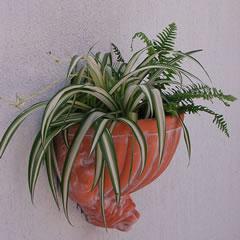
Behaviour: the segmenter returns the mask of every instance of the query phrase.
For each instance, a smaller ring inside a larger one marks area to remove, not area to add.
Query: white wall
[[[215,85],[239,97],[240,89],[240,26],[240,0],[234,0],[131,0],[126,1],[100,0],[56,0],[52,1],[42,0],[1,0],[0,5],[0,94],[5,100],[0,100],[0,134],[19,110],[7,104],[5,99],[14,101],[17,92],[20,96],[27,95],[56,80],[63,80],[69,60],[72,55],[86,53],[89,47],[98,41],[97,49],[108,50],[111,40],[119,45],[126,54],[129,49],[131,36],[137,31],[143,31],[153,36],[169,23],[175,21],[178,25],[178,47],[184,50],[203,48],[206,52],[199,54],[199,58],[211,74]],[[191,131],[193,150],[191,166],[187,169],[187,157],[183,143],[181,143],[172,164],[161,178],[150,186],[134,195],[141,217],[139,221],[130,232],[126,233],[111,230],[107,233],[102,229],[87,224],[78,210],[71,206],[72,218],[76,226],[71,228],[65,220],[62,212],[58,212],[53,203],[48,187],[45,172],[41,175],[36,192],[35,206],[31,205],[27,185],[26,175],[29,149],[35,132],[39,126],[40,114],[37,114],[25,123],[17,134],[0,163],[0,240],[47,239],[57,240],[74,239],[105,239],[194,240],[240,240],[240,234],[240,137],[240,126],[238,117],[240,117],[240,105],[238,100],[229,110],[218,104],[215,108],[225,114],[231,129],[231,138],[227,139],[211,124],[211,120],[206,116],[200,117],[189,116],[186,121]],[[61,84],[44,94],[52,94]],[[38,99],[27,101],[27,105],[32,103]],[[52,55],[47,55],[50,50]]]

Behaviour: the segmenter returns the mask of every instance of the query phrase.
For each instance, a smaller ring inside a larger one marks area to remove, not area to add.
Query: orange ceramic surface
[[[159,158],[158,151],[158,141],[156,119],[149,119],[139,120],[138,124],[145,136],[148,148],[146,167],[141,175],[139,174],[140,168],[140,149],[137,142],[128,126],[122,123],[117,123],[112,133],[118,161],[121,188],[122,194],[120,204],[116,203],[110,178],[107,168],[105,172],[105,185],[104,189],[105,199],[105,211],[107,226],[109,228],[115,228],[123,231],[127,231],[137,221],[140,216],[133,201],[130,196],[131,193],[140,189],[150,183],[160,175],[168,166],[174,154],[180,138],[181,130],[181,123],[176,117],[166,116],[166,140],[162,164],[158,168],[158,162]],[[88,221],[94,225],[104,227],[101,212],[98,187],[91,191],[95,170],[95,157],[93,153],[90,157],[89,154],[94,133],[91,128],[86,135],[80,148],[73,167],[70,182],[70,195],[71,199],[80,205]],[[61,134],[56,139],[55,144],[57,159],[61,170],[63,166],[66,155],[66,148]],[[78,125],[69,129],[69,141],[71,142],[77,130]],[[132,172],[130,179],[129,174],[131,166],[131,159],[133,159],[132,164]]]

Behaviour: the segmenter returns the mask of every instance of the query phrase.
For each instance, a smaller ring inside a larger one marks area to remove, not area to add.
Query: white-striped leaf
[[[74,56],[73,56],[70,62],[70,63],[67,73],[67,78],[66,76],[67,80],[68,80],[72,72],[77,65],[80,60],[82,57],[76,55]]]
[[[159,167],[162,161],[164,149],[165,141],[166,129],[165,118],[165,114],[161,94],[159,90],[155,88],[152,88],[150,92],[151,92],[152,102],[156,120],[157,122],[158,133],[159,151]]]
[[[83,84],[82,81],[84,77],[85,72],[87,67],[85,66],[83,66],[79,71],[77,75],[77,79],[73,82],[76,84]]]
[[[144,93],[141,93],[141,92],[135,97],[137,98],[135,98],[130,102],[129,100],[129,106],[127,106],[128,111],[130,112],[134,112],[136,109],[136,107],[138,107],[140,102],[144,99]]]
[[[99,143],[96,147],[96,151],[95,170],[94,178],[92,186],[91,190],[92,189],[93,190],[96,186],[99,181],[100,178],[102,173],[102,170],[104,162],[102,154]]]
[[[133,165],[134,150],[134,146],[133,141],[130,142],[131,146],[131,154],[130,167],[128,181],[128,183],[130,183],[132,175]]]
[[[68,134],[68,129],[64,129],[62,132],[64,142],[66,147],[69,148],[70,144],[69,145]],[[65,119],[64,121],[64,125],[66,123]]]
[[[80,122],[80,126],[73,140],[70,148],[69,148],[67,156],[64,165],[62,175],[61,187],[62,195],[62,200],[64,212],[67,219],[70,224],[71,224],[68,214],[68,202],[69,184],[72,167],[73,165],[80,146],[82,142],[84,137],[88,130],[93,124],[97,120],[105,115],[105,113],[97,111],[90,113],[85,119]]]
[[[57,111],[59,106],[66,101],[84,87],[83,85],[72,85],[74,86],[69,86],[64,88],[57,93],[48,103],[44,113],[42,121],[41,132],[42,141],[44,144],[44,141],[47,135],[48,129],[56,111]]]
[[[160,51],[159,51],[145,58],[136,68],[136,69],[146,66],[157,56],[161,53],[165,51],[162,50]],[[147,48],[149,48],[148,46]]]
[[[56,112],[52,120],[54,122],[58,120],[68,112],[71,107],[71,103],[65,105],[57,111]],[[64,119],[63,117],[62,121]]]
[[[100,123],[95,129],[96,130],[95,133],[92,144],[90,152],[90,156],[98,143],[101,136],[107,125],[110,120],[108,119],[102,119]]]
[[[111,94],[108,93],[105,89],[94,86],[84,86],[84,91],[89,90],[89,95],[90,93],[93,97],[95,92],[100,94],[106,98],[107,100],[108,98],[109,103],[105,105],[110,108],[109,109],[113,110],[116,109],[116,105],[117,106],[114,100],[111,95]],[[99,97],[99,100],[101,100],[103,99]],[[93,93],[91,93],[92,91]]]
[[[139,58],[144,52],[147,48],[144,48],[140,50],[133,54],[133,55],[129,61],[128,62],[126,66],[126,68],[124,72],[124,76],[125,75],[129,74],[132,69],[134,65],[138,60]]]
[[[128,125],[131,129],[135,137],[138,142],[140,148],[141,154],[141,172],[139,173],[142,173],[145,167],[147,158],[147,145],[145,137],[142,131],[134,121],[124,118],[118,118],[117,120],[122,122]]]
[[[101,92],[101,90],[97,91],[93,91],[89,90],[91,91],[86,90],[82,90],[81,93],[86,93],[91,95],[95,97],[96,98],[97,98],[104,104],[112,111],[116,110],[117,108],[117,104],[116,106],[115,102],[113,102],[109,99],[111,98],[107,98],[107,94],[104,96]]]
[[[0,145],[0,158],[1,158],[9,142],[18,128],[25,119],[33,112],[38,109],[45,107],[48,104],[45,102],[41,102],[36,104],[25,110],[14,119],[14,121],[13,121],[5,132],[1,140]]]
[[[92,107],[82,102],[78,101],[74,101],[74,103],[74,107],[82,110],[90,110]],[[67,103],[72,104],[73,102],[72,100],[68,100],[70,101],[67,101]]]
[[[126,87],[124,98],[124,107],[126,108],[128,104],[131,97],[135,94],[137,89],[138,89],[138,85],[134,84],[135,85],[130,85]]]
[[[33,145],[31,149],[28,166],[28,180],[29,190],[31,194],[32,202],[33,200],[35,186],[39,173],[39,172],[41,165],[42,160],[43,162],[43,157],[47,148],[49,144],[51,145],[53,138],[63,130],[66,129],[75,124],[75,122],[70,122],[65,125],[66,126],[60,125],[60,127],[54,129],[48,136],[46,141],[46,145],[43,146],[41,140],[41,136],[40,131],[37,135],[34,141]],[[55,164],[55,169],[58,170],[57,172],[59,176],[59,172],[56,162]],[[52,155],[53,153],[53,148],[52,150]]]
[[[56,175],[55,169],[53,161],[53,157],[52,155],[51,148],[50,146],[47,148],[45,161],[46,163],[46,167],[48,179],[49,185],[55,202],[58,208],[59,210],[60,208],[59,206],[58,195],[56,179],[57,176]]]
[[[174,52],[177,56],[176,58],[171,61],[170,62],[170,63],[176,59],[177,59],[178,62],[179,58],[178,60],[177,57],[188,58],[194,62],[198,65],[199,65],[206,75],[210,81],[211,83],[212,81],[208,73],[204,67],[197,59],[192,56],[191,55],[198,52],[202,51],[202,49],[197,49],[199,50],[196,50],[184,53],[180,51],[174,51]]]
[[[32,181],[31,183],[32,175],[32,170],[34,163],[35,160],[39,150],[41,147],[41,136],[40,131],[36,136],[34,140],[33,145],[32,145],[30,154],[28,164],[28,183],[29,191],[32,197],[31,191],[32,187]]]
[[[115,84],[109,92],[111,96],[121,85],[129,83],[128,82],[130,77],[145,70],[155,69],[170,70],[177,72],[180,72],[185,75],[189,75],[189,76],[194,78],[200,81],[202,80],[198,78],[198,77],[187,71],[183,69],[178,67],[161,64],[157,64],[159,65],[151,65],[144,67],[138,69],[131,72],[125,76]]]
[[[153,105],[152,101],[151,94],[150,90],[148,86],[144,84],[143,84],[139,85],[139,86],[145,95],[150,108],[150,118],[153,114]]]
[[[96,86],[103,87],[103,78],[101,70],[101,65],[97,62],[96,61],[91,55],[88,55],[84,58],[86,58],[89,68],[88,69],[92,78],[92,80]]]
[[[65,120],[65,116],[64,115],[56,120],[56,121],[53,120],[50,126],[51,127],[56,127],[64,125],[64,123],[74,123],[72,122],[76,123],[80,122],[85,116],[85,114],[81,113],[71,113],[68,118],[68,119]]]
[[[114,145],[112,137],[108,129],[105,129],[105,130],[102,135],[100,141],[100,145],[102,152],[104,160],[106,161],[109,172],[111,179],[112,185],[115,193],[116,199],[116,200],[119,204],[121,195],[120,183],[120,180],[118,167],[116,154]]]
[[[37,139],[37,143],[34,143],[30,156],[29,163],[29,175],[28,180],[29,178],[29,184],[32,202],[34,198],[34,192],[35,188],[42,162],[43,162],[44,156],[49,145],[52,141],[55,136],[56,136],[61,132],[62,128],[58,128],[58,129],[53,130],[47,137],[44,147],[43,146],[41,142],[41,138],[39,138]]]
[[[61,180],[61,176],[60,169],[58,164],[56,155],[53,142],[50,144],[51,155],[52,157],[52,161],[54,168],[54,169],[57,175],[58,181],[60,184]]]
[[[101,174],[99,175],[101,175],[99,183],[99,193],[101,209],[101,213],[104,225],[107,230],[107,225],[105,213],[105,208],[104,199],[105,201],[104,194],[104,188],[105,172],[105,162],[104,162],[101,170]]]
[[[98,140],[95,142],[97,143],[96,150],[96,161],[95,172],[94,179],[92,187],[93,190],[99,181],[101,174],[104,163],[104,161],[101,150],[99,143],[98,143],[102,134],[102,130],[100,130],[101,134],[98,133],[99,139],[97,136]],[[112,122],[109,128],[111,134],[115,126],[116,122]],[[97,129],[99,129],[100,128],[104,130],[103,126],[102,126]],[[92,144],[92,150],[93,149],[96,147],[93,147],[94,144]],[[103,119],[105,120],[110,121],[107,119]],[[103,125],[105,125],[104,122]],[[97,132],[95,135],[96,136]],[[94,141],[96,138],[95,136],[95,138]],[[92,152],[91,150],[90,152]]]
[[[66,87],[64,88],[55,95],[49,102],[46,107],[42,121],[41,132],[42,141],[44,144],[44,141],[47,135],[48,129],[50,125],[55,113],[60,105],[68,100],[69,98],[78,93],[86,93],[90,94],[94,96],[104,103],[106,106],[110,108],[110,110],[115,110],[116,106],[114,105],[114,101],[110,95],[103,89],[97,87],[91,86],[78,85],[74,85],[72,86]]]
[[[180,121],[183,128],[183,131],[185,143],[187,149],[189,160],[188,165],[190,164],[191,154],[191,144],[189,132],[184,122],[181,117],[181,116],[178,115],[178,117]]]
[[[132,76],[142,72],[146,70],[153,69],[169,69],[169,66],[157,65],[148,65],[150,66],[146,66],[133,71],[128,74],[118,81],[112,88],[109,92],[111,96],[121,85],[125,84],[125,85],[130,82]],[[139,78],[139,82],[141,82],[142,79]]]

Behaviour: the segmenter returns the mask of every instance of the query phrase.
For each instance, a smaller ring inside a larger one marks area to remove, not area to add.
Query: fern
[[[121,52],[120,51],[117,46],[113,43],[111,43],[112,49],[117,58],[117,61],[120,62],[124,63],[125,62],[123,57],[122,56]]]
[[[148,55],[151,55],[155,53],[154,47],[153,46],[153,42],[142,32],[137,32],[137,34],[136,32],[132,38],[131,45],[131,50],[133,50],[133,43],[136,38],[140,39],[146,46],[147,48],[148,46]]]
[[[168,27],[165,28],[162,32],[157,35],[158,40],[155,40],[153,44],[154,44],[155,48],[159,49],[160,50],[172,51],[174,48],[176,36],[177,31],[177,27],[175,23],[171,23]]]
[[[192,103],[194,99],[198,99],[209,100],[217,99],[224,103],[227,106],[229,106],[229,102],[232,102],[237,99],[231,95],[225,95],[222,91],[215,88],[212,88],[206,85],[202,84],[193,84],[183,87],[175,87],[174,89],[168,90],[166,96],[170,102],[183,103]]]
[[[171,88],[171,81],[176,82],[176,71],[167,69],[158,74],[158,70],[149,70],[149,79],[153,78],[155,83],[154,86],[161,91],[164,102],[164,106],[166,113],[176,115],[181,112],[186,113],[184,112],[192,113],[205,112],[214,116],[213,121],[224,134],[229,135],[226,123],[222,115],[215,112],[204,106],[195,104],[194,99],[201,99],[209,101],[216,99],[222,102],[225,106],[229,106],[236,98],[231,95],[226,95],[220,90],[213,87],[210,87],[204,84],[192,84],[187,86],[179,85]],[[165,28],[162,32],[158,34],[156,40],[151,40],[142,32],[138,32],[133,36],[132,41],[137,38],[141,40],[148,48],[148,55],[151,56],[157,54],[152,60],[151,64],[157,64],[170,66],[174,68],[181,69],[182,59],[188,58],[198,64],[205,72],[208,78],[210,78],[203,66],[194,58],[190,56],[200,50],[191,51],[185,54],[179,51],[174,51],[175,42],[177,31],[177,27],[175,23],[172,23]],[[177,76],[182,79],[181,73]],[[183,74],[185,76],[191,80],[187,75]]]
[[[138,38],[143,41],[146,45],[147,46],[152,46],[152,41],[142,32],[137,32],[137,34],[136,32],[132,38],[131,47],[132,49],[133,47],[133,42],[135,38]]]
[[[173,24],[168,25],[162,32],[157,35],[157,40],[153,40],[153,44],[155,51],[156,52],[160,52],[157,59],[160,64],[170,64],[172,60],[176,57],[175,55],[171,53],[174,49],[175,42],[177,31],[177,27],[175,23],[171,23]],[[165,70],[162,75],[165,80],[174,80],[176,74],[174,71],[170,70]],[[174,67],[179,67],[182,59],[180,57],[179,60],[175,61],[172,65]]]
[[[205,106],[192,104],[188,104],[190,105],[184,105],[178,108],[178,111],[181,112],[186,112],[191,114],[195,114],[201,112],[205,112],[214,116],[213,121],[222,132],[228,137],[229,137],[229,133],[227,124],[222,114],[217,113],[214,111]]]
[[[182,87],[178,86],[172,89],[163,91],[163,94],[166,101],[166,111],[171,114],[175,114],[176,112],[187,113],[195,114],[201,112],[205,112],[214,116],[213,123],[215,123],[220,130],[227,136],[229,137],[229,133],[228,131],[227,124],[224,119],[222,115],[217,113],[205,106],[195,104],[193,99],[199,99],[208,100],[212,101],[213,99],[217,99],[224,103],[227,106],[231,105],[228,103],[233,101],[237,99],[233,96],[224,94],[222,91],[215,88],[212,88],[206,85],[200,84],[194,84]]]
[[[168,51],[172,51],[174,48],[174,42],[176,38],[177,27],[175,23],[172,23],[166,27],[162,32],[157,35],[157,39],[159,40],[154,40],[152,41],[147,37],[145,33],[141,32],[136,32],[132,38],[131,49],[133,44],[134,39],[138,38],[139,39],[143,41],[147,47],[154,47],[155,49],[155,51],[161,51],[165,50]]]

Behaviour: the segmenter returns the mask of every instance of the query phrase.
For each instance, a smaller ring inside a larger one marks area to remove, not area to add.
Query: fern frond
[[[154,50],[152,41],[147,37],[145,33],[141,32],[137,32],[137,34],[136,32],[132,38],[131,45],[131,50],[133,50],[133,43],[136,38],[140,39],[146,46],[147,48],[148,46],[148,54],[151,55],[155,53],[155,50]]]
[[[215,123],[220,130],[228,137],[229,137],[229,133],[227,124],[222,114],[217,113],[214,111],[205,106],[199,105],[190,104],[188,105],[184,105],[180,107],[179,106],[179,111],[182,112],[187,112],[191,114],[191,113],[193,114],[201,112],[205,112],[211,115],[213,115],[213,123]]]
[[[171,23],[170,25],[165,28],[162,32],[157,35],[158,40],[155,40],[153,44],[154,44],[154,46],[160,50],[172,51],[174,48],[174,42],[176,38],[177,28],[176,24],[175,23]]]
[[[137,32],[137,34],[136,32],[132,38],[131,45],[131,49],[134,47],[132,47],[134,39],[137,38],[143,41],[144,44],[145,42],[146,46],[152,46],[152,41],[147,37],[145,33],[141,32]]]
[[[124,63],[125,62],[123,57],[122,56],[122,55],[118,47],[113,43],[111,43],[112,49],[117,58],[117,61],[120,62]]]
[[[174,43],[176,38],[177,28],[176,23],[171,23],[173,24],[168,25],[162,32],[157,35],[157,40],[153,40],[154,53],[159,52],[161,53],[159,53],[157,61],[161,64],[170,64],[175,67],[179,67],[182,59],[180,57],[177,61],[175,55],[170,52],[174,50]],[[174,80],[176,73],[173,71],[169,69],[170,70],[165,70],[162,75],[165,80]],[[174,59],[175,59],[174,63],[170,62]]]
[[[209,100],[217,99],[224,103],[227,106],[229,106],[229,102],[233,102],[237,99],[231,95],[227,95],[222,92],[222,90],[219,90],[215,88],[212,88],[206,85],[202,84],[192,84],[187,86],[181,87],[178,86],[173,89],[168,90],[167,95],[167,99],[168,97],[169,101],[173,101],[179,103],[192,103],[194,99],[198,99]]]

